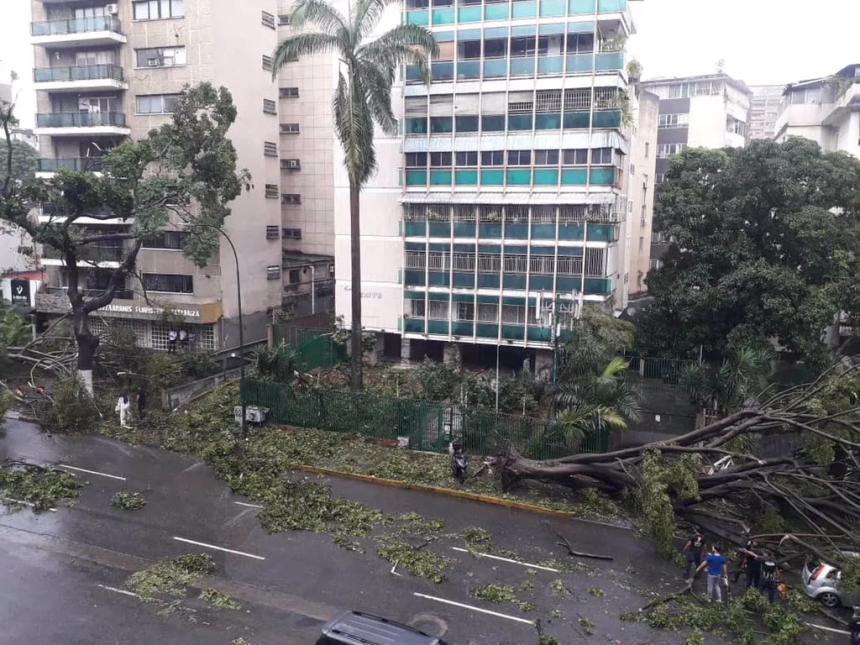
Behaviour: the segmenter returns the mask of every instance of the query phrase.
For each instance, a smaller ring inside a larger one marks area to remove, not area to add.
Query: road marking
[[[818,629],[835,633],[849,635],[852,633],[847,631],[810,623],[804,623],[808,626]]]
[[[402,577],[402,574],[396,572],[395,570],[399,562],[400,561],[395,561],[393,566],[391,570],[390,571],[391,574]]]
[[[259,560],[265,560],[265,557],[252,554],[245,552],[230,549],[222,547],[174,536],[174,540],[202,547],[221,551]]]
[[[530,625],[535,625],[534,621],[527,620],[525,619],[496,612],[449,600],[428,595],[416,592],[412,594],[417,597],[423,598],[473,611]]]
[[[246,507],[260,509],[264,509],[264,506],[255,504],[242,502],[238,501],[234,501],[234,505],[235,504]]]
[[[133,597],[139,599],[140,597],[139,595],[130,591],[101,584],[97,584],[97,586],[103,589],[113,592]]]
[[[487,558],[519,565],[524,567],[542,570],[556,573],[560,573],[560,570],[553,568],[510,559],[488,554],[478,552],[470,551],[466,549],[458,547],[450,547],[457,552],[470,553],[478,557]]]
[[[27,506],[35,509],[35,504],[26,501],[9,498],[3,498],[5,501]],[[57,508],[49,508],[48,511],[53,512],[57,512]]]
[[[62,468],[68,469],[85,473],[109,478],[121,481],[126,481],[126,478],[124,477],[114,475],[91,470],[89,470],[64,464],[58,464],[57,467]]]

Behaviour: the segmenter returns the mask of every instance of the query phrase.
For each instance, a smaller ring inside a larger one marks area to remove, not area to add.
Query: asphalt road
[[[155,643],[228,644],[240,635],[253,645],[312,645],[322,623],[346,608],[387,616],[443,637],[453,645],[531,645],[538,640],[533,622],[536,618],[563,643],[679,643],[679,634],[655,631],[641,624],[619,621],[619,614],[644,605],[642,590],[671,592],[681,584],[679,571],[661,560],[649,545],[624,529],[576,520],[555,523],[579,550],[615,555],[613,563],[589,561],[575,574],[536,569],[517,562],[478,557],[442,545],[445,555],[459,560],[448,582],[440,584],[391,571],[391,565],[374,555],[349,552],[334,545],[329,536],[298,532],[270,535],[260,527],[255,506],[231,493],[204,464],[191,457],[144,447],[134,447],[99,437],[47,437],[31,424],[9,420],[7,438],[0,441],[0,459],[15,458],[38,463],[61,462],[87,483],[76,506],[43,513],[0,511],[0,573],[4,582],[0,596],[0,644]],[[394,513],[415,511],[427,518],[443,519],[450,532],[477,525],[491,531],[498,546],[516,552],[522,561],[534,563],[564,556],[538,515],[423,493],[336,479],[330,481],[334,493]],[[184,611],[166,614],[128,594],[123,583],[129,574],[156,560],[191,552],[207,552],[219,568],[205,583],[229,594],[243,605],[242,610],[216,609],[189,600]],[[534,612],[525,612],[513,604],[496,604],[474,599],[469,590],[490,583],[518,586],[526,582],[533,584]],[[110,498],[118,490],[141,491],[149,503],[133,513],[111,507]],[[551,583],[560,579],[573,593],[559,595]]]

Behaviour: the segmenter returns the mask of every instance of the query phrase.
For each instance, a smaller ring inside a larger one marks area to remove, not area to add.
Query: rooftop
[[[652,87],[673,85],[696,82],[715,81],[723,81],[748,95],[752,95],[752,90],[742,81],[735,79],[724,73],[718,73],[714,74],[709,74],[681,77],[675,77],[655,78],[648,80],[642,81],[641,85],[646,88]]]

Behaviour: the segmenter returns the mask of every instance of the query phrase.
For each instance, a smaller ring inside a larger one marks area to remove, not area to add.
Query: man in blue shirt
[[[709,601],[715,600],[720,603],[722,599],[720,584],[722,578],[727,583],[727,559],[719,553],[719,548],[715,545],[711,547],[711,552],[705,559],[698,568],[697,572],[707,567],[707,590]]]

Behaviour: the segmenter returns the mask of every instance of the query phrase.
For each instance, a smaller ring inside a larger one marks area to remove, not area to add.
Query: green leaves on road
[[[126,510],[138,510],[147,504],[146,500],[141,493],[121,491],[114,494],[111,499],[111,504],[112,506]]]
[[[17,510],[24,506],[31,506],[35,512],[46,511],[61,504],[69,506],[73,505],[82,485],[76,477],[64,471],[50,467],[44,467],[17,461],[9,461],[0,466],[0,498],[10,509]]]
[[[213,573],[216,567],[212,557],[206,554],[190,554],[159,561],[148,567],[131,575],[126,582],[127,588],[135,593],[144,600],[153,600],[165,596],[180,596],[185,594],[186,587],[193,584],[203,576]]]

